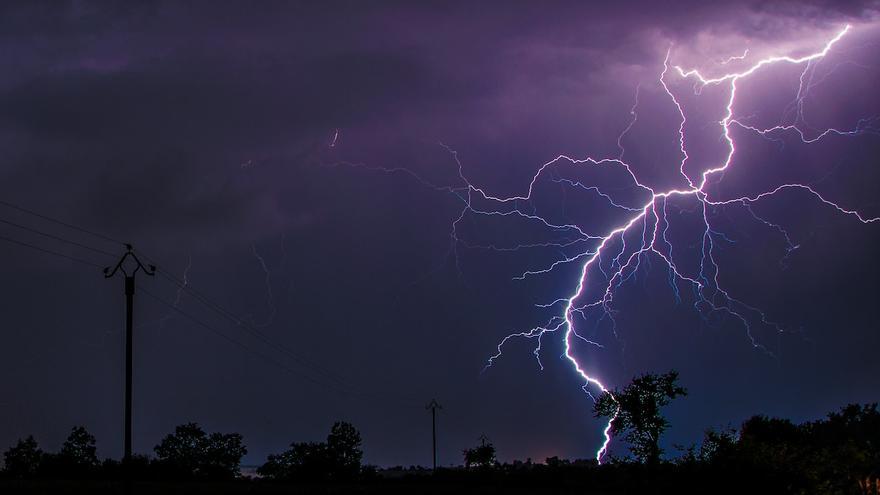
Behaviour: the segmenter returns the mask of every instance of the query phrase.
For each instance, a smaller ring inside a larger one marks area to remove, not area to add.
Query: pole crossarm
[[[127,250],[113,268],[105,267],[103,271],[105,278],[112,278],[119,270],[127,277],[133,277],[137,272],[142,270],[144,273],[150,276],[154,276],[156,272],[156,266],[151,264],[145,265],[142,263],[134,252],[131,244],[124,244]],[[135,261],[136,265],[131,274],[128,274],[124,266],[125,261],[130,257]]]

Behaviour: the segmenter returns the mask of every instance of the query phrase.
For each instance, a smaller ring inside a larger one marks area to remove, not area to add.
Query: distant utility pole
[[[481,434],[481,436],[477,439],[481,441],[481,446],[485,446],[487,443],[491,441],[485,434]]]
[[[432,418],[432,444],[433,464],[433,468],[436,472],[437,462],[436,430],[436,411],[443,408],[434,398],[426,405],[426,409],[431,410]]]
[[[124,276],[124,290],[126,298],[126,358],[124,432],[124,461],[130,461],[132,453],[132,443],[131,439],[132,429],[132,369],[133,347],[133,298],[135,290],[135,276],[137,272],[142,270],[146,275],[153,276],[157,267],[153,265],[144,266],[135,254],[131,245],[126,243],[126,251],[114,268],[107,267],[103,269],[105,278],[111,278],[120,270]],[[131,258],[127,268],[125,262]]]

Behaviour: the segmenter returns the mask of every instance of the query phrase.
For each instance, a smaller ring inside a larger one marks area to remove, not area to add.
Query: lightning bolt
[[[272,288],[271,272],[265,259],[258,251],[255,242],[251,244],[252,254],[259,264],[264,276],[264,283],[266,298],[266,303],[269,310],[269,314],[264,322],[257,322],[252,315],[248,318],[253,326],[261,328],[266,327],[272,324],[277,311],[274,300],[275,300]]]
[[[515,280],[546,274],[566,265],[580,264],[577,285],[569,295],[535,306],[555,312],[543,324],[507,335],[497,345],[496,353],[489,357],[484,371],[493,366],[502,355],[504,346],[515,338],[533,340],[536,344],[532,352],[541,370],[541,340],[546,334],[561,333],[565,357],[583,381],[583,390],[592,398],[591,389],[607,394],[610,388],[574,354],[576,340],[601,349],[602,345],[591,340],[578,329],[576,318],[588,320],[592,314],[599,314],[597,324],[607,318],[616,337],[613,301],[617,289],[653,258],[662,261],[669,271],[669,284],[680,301],[680,285],[690,286],[695,296],[694,309],[705,318],[712,314],[726,315],[742,324],[747,338],[754,348],[773,355],[752,333],[752,324],[782,332],[780,325],[768,319],[763,312],[730,294],[720,282],[721,270],[715,258],[715,245],[732,241],[712,226],[710,210],[728,205],[740,205],[757,221],[779,232],[787,243],[787,256],[798,247],[783,227],[753,213],[751,205],[784,192],[799,192],[866,225],[880,220],[839,204],[807,184],[787,183],[758,194],[727,199],[711,198],[707,185],[712,177],[722,178],[734,159],[737,147],[730,128],[737,127],[765,137],[791,132],[808,145],[827,137],[878,134],[877,118],[860,120],[852,129],[829,128],[808,134],[803,128],[803,101],[811,85],[807,72],[852,29],[847,25],[823,45],[821,50],[799,57],[784,55],[768,56],[741,70],[709,78],[698,70],[669,65],[671,49],[667,52],[658,83],[679,112],[678,145],[681,159],[676,168],[687,187],[658,191],[642,182],[624,158],[626,150],[621,142],[637,121],[639,86],[630,113],[632,118],[617,140],[619,153],[616,158],[576,158],[560,155],[538,167],[524,194],[506,197],[495,196],[468,180],[456,151],[442,143],[457,165],[459,185],[440,185],[427,181],[406,168],[388,168],[349,163],[340,163],[391,173],[407,173],[423,185],[440,192],[452,194],[461,201],[462,209],[451,224],[449,254],[459,267],[458,247],[507,251],[538,248],[553,248],[563,254],[548,266],[525,270]],[[795,123],[765,128],[751,126],[734,117],[738,83],[767,67],[780,64],[805,65],[794,104],[798,118]],[[668,82],[674,76],[680,82],[692,82],[695,96],[711,85],[727,89],[723,117],[717,122],[726,151],[723,159],[698,173],[688,173],[687,112]],[[626,218],[603,232],[590,232],[575,223],[559,222],[538,214],[533,203],[536,186],[544,177],[560,185],[595,195]],[[555,236],[549,241],[506,245],[469,243],[460,232],[462,221],[468,215],[511,218],[548,230]],[[699,269],[689,271],[679,266],[668,231],[670,226],[667,210],[683,200],[694,201],[702,219]],[[557,171],[561,166],[615,169],[622,172],[633,189],[644,198],[632,205],[615,197],[616,193],[559,176]],[[603,430],[604,440],[594,455],[599,463],[608,452],[615,415],[609,419]],[[743,62],[749,54],[747,49],[741,56],[731,57],[721,63]]]
[[[728,59],[723,60],[718,64],[722,65],[726,65],[732,63],[730,62],[746,60],[744,59],[749,55],[749,50],[747,47],[742,54],[738,56],[733,56],[726,58]]]
[[[189,275],[192,265],[192,257],[190,253],[188,256],[186,267],[182,273],[181,280],[182,283],[178,286],[173,303],[173,308],[178,308],[180,304],[183,292],[189,284]],[[161,332],[165,327],[168,321],[174,318],[176,312],[171,311],[160,319],[159,324],[159,331]]]
[[[192,256],[189,254],[187,264],[182,274],[182,284],[178,287],[173,305],[176,307],[179,305],[181,299],[182,293],[186,288],[189,284],[189,279],[188,281],[189,274],[192,264]]]

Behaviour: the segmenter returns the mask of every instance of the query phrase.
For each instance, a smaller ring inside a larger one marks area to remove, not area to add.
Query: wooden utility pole
[[[124,451],[123,462],[130,462],[132,453],[132,373],[133,351],[133,298],[135,290],[135,275],[139,270],[150,276],[154,276],[156,268],[153,264],[144,266],[134,253],[131,244],[126,244],[126,251],[114,268],[108,267],[104,269],[104,278],[112,278],[119,270],[124,276],[124,291],[126,298],[126,338],[125,402],[124,421]],[[129,258],[132,258],[127,269],[125,265]]]

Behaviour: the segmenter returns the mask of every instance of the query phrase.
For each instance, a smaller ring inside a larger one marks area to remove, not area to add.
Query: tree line
[[[241,476],[241,460],[248,452],[239,433],[206,433],[197,423],[187,423],[176,427],[173,433],[167,434],[153,450],[154,456],[136,455],[122,462],[112,459],[98,460],[95,438],[82,426],[74,427],[58,452],[44,452],[32,436],[22,439],[3,453],[4,465],[1,476],[14,479],[121,479],[126,478],[181,481],[186,480],[231,480]],[[321,481],[352,481],[373,471],[362,466],[361,435],[354,426],[346,422],[335,422],[325,442],[292,443],[290,449],[280,454],[273,454],[257,471],[262,477],[281,481],[298,480]]]
[[[747,419],[739,428],[708,429],[700,443],[680,450],[679,456],[665,457],[660,438],[670,425],[662,409],[676,398],[687,394],[687,390],[678,384],[678,373],[672,371],[662,374],[643,374],[621,389],[610,390],[598,397],[592,410],[597,417],[611,418],[610,432],[628,446],[628,454],[612,456],[600,466],[595,460],[568,460],[551,457],[540,463],[516,461],[504,464],[497,462],[495,446],[489,441],[463,451],[461,468],[440,469],[428,478],[429,469],[392,470],[435,483],[488,480],[494,483],[510,483],[512,493],[539,481],[543,487],[568,480],[610,492],[673,489],[681,493],[736,493],[755,488],[776,493],[880,495],[880,414],[877,404],[850,404],[818,420],[796,424],[789,420],[758,415]],[[240,463],[247,450],[239,433],[207,433],[196,423],[179,425],[156,445],[151,456],[136,456],[125,462],[97,459],[95,439],[84,427],[74,427],[58,453],[43,452],[32,436],[22,439],[4,453],[3,477],[18,479],[120,479],[124,477],[148,480],[229,480],[241,478]],[[364,466],[361,434],[351,423],[336,421],[323,442],[293,442],[286,451],[271,455],[256,473],[269,482],[348,483],[380,479],[375,467]]]
[[[154,449],[155,457],[136,455],[124,462],[108,459],[101,461],[97,458],[95,437],[82,426],[74,427],[58,453],[43,451],[32,435],[20,440],[3,454],[4,462],[3,475],[8,478],[25,479],[93,479],[97,478],[116,479],[133,474],[138,477],[164,479],[231,479],[240,475],[240,460],[247,452],[240,434],[206,433],[197,423],[188,423],[176,427],[174,432],[166,436]]]
[[[696,478],[702,476],[726,480],[729,487],[743,484],[784,493],[863,494],[880,494],[880,414],[877,403],[848,405],[822,419],[796,424],[789,420],[757,415],[746,420],[738,430],[732,428],[707,430],[700,445],[687,448],[682,456],[667,462],[671,466]],[[687,395],[687,390],[679,385],[677,372],[671,371],[664,374],[645,374],[636,378],[621,390],[615,389],[601,395],[593,406],[595,416],[611,418],[611,435],[622,437],[628,444],[633,461],[650,466],[661,464],[663,451],[660,445],[660,437],[670,425],[661,410],[677,397]]]

